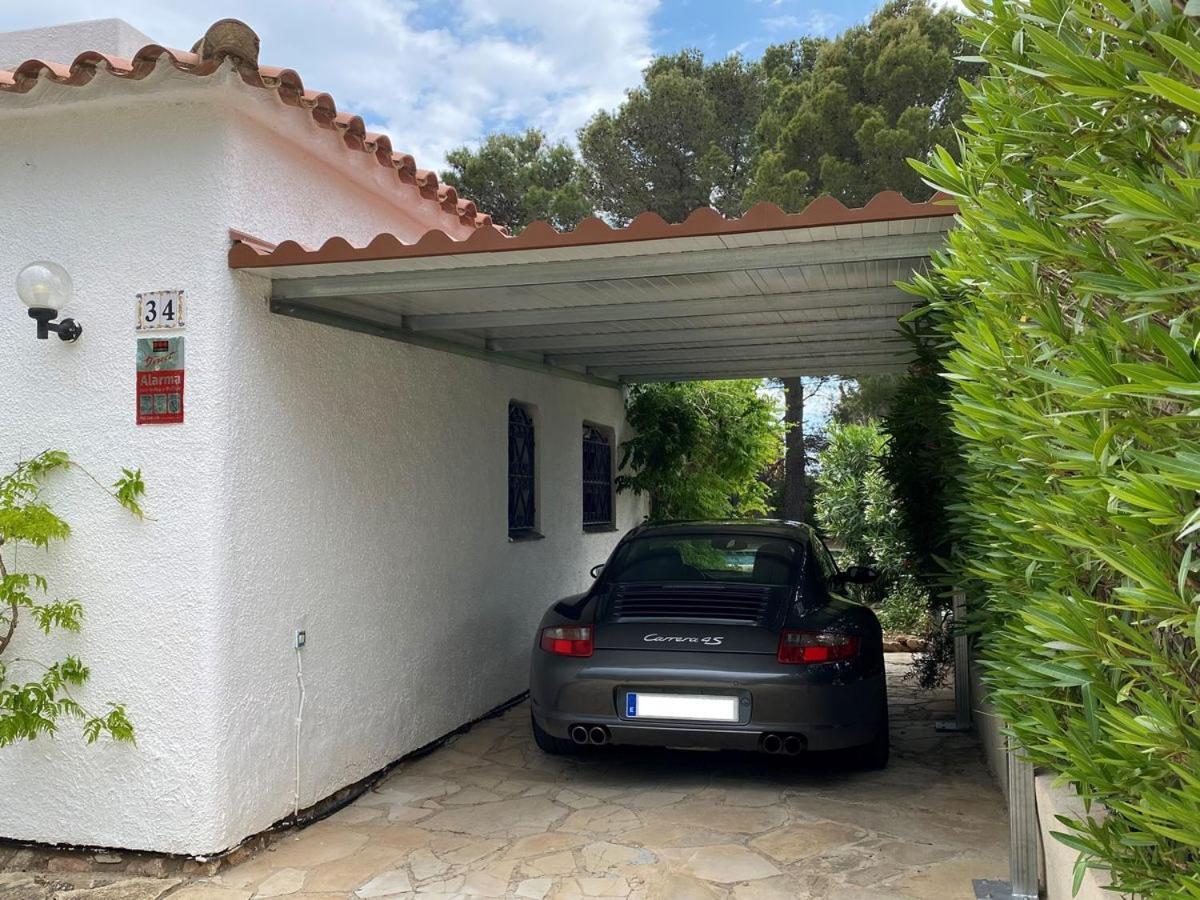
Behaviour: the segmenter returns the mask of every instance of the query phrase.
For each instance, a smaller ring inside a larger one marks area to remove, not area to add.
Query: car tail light
[[[590,657],[593,653],[593,630],[591,626],[582,626],[578,627],[550,627],[543,630],[540,641],[540,648],[549,653],[562,656],[581,657]]]
[[[859,650],[860,642],[857,636],[825,632],[814,632],[787,630],[782,633],[777,656],[779,662],[790,664],[806,664],[847,660],[856,656]]]

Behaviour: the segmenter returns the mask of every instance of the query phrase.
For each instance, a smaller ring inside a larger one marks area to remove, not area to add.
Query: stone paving
[[[972,878],[1007,878],[1007,826],[1003,802],[971,736],[935,733],[933,722],[953,715],[950,691],[923,693],[902,678],[911,657],[896,653],[888,656],[894,757],[885,772],[848,771],[834,759],[811,757],[798,760],[723,753],[615,748],[577,758],[547,757],[532,744],[525,703],[477,726],[426,757],[401,765],[373,790],[339,812],[307,828],[287,834],[257,856],[216,875],[184,882],[139,879],[81,888],[79,880],[50,884],[45,876],[0,875],[0,897],[116,900],[230,900],[405,897],[626,898],[678,900],[795,898],[799,900],[963,900],[972,896]]]

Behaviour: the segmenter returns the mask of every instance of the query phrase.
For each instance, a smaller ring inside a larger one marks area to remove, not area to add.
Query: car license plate
[[[626,696],[626,717],[633,718],[662,719],[735,723],[739,721],[739,698],[735,696],[717,696],[641,693],[629,692]]]

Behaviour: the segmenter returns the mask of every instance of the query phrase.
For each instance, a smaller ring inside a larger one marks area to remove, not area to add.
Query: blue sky
[[[218,17],[239,17],[261,36],[263,62],[296,68],[308,86],[331,92],[341,107],[364,116],[372,128],[390,133],[397,148],[414,153],[422,167],[439,169],[448,148],[477,142],[490,131],[537,126],[556,138],[570,141],[595,110],[617,106],[626,90],[640,82],[640,71],[653,54],[697,46],[714,59],[738,50],[753,57],[771,43],[810,33],[831,35],[870,16],[874,0],[513,0],[242,0],[214,5],[187,0],[42,0],[35,4],[0,3],[0,32],[109,16],[123,19],[164,45],[189,48]]]
[[[718,57],[736,51],[752,56],[758,56],[766,46],[806,34],[831,36],[866,19],[878,4],[869,0],[848,0],[844,2],[815,2],[811,0],[663,0],[654,17],[653,43],[657,52],[668,52],[683,47],[698,47],[708,55]]]

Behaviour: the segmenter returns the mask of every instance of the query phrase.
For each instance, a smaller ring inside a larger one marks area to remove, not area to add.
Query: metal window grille
[[[614,524],[612,480],[612,449],[610,440],[599,430],[591,426],[584,426],[582,448],[583,494],[583,526],[610,525]]]
[[[508,526],[510,535],[532,532],[535,525],[535,446],[533,421],[528,411],[519,403],[510,402],[508,425],[508,469],[509,479],[508,502]]]

